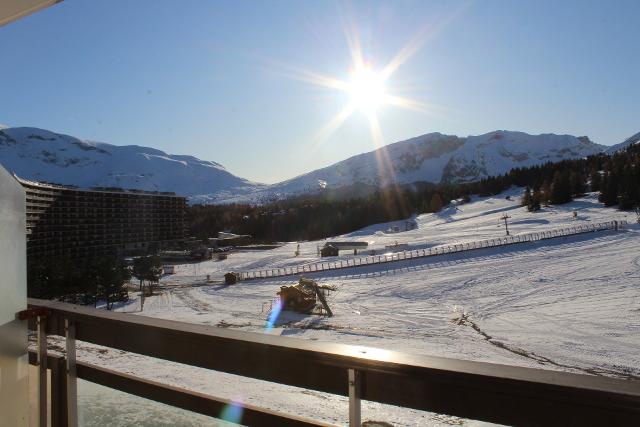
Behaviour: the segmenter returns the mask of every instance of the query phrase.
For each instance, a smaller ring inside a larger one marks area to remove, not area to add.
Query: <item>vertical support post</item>
[[[63,358],[56,358],[53,365],[50,367],[51,371],[51,423],[52,427],[64,427],[68,425],[67,420],[67,401],[66,394],[67,390],[66,383],[66,360]]]
[[[77,427],[77,386],[76,363],[76,351],[75,328],[75,323],[65,318],[65,327],[66,349],[67,356],[66,359],[66,381],[67,387],[66,391],[67,411],[67,419],[69,427]]]
[[[46,322],[46,317],[42,316],[37,316],[37,355],[38,369],[39,373],[38,378],[39,410],[39,427],[47,427],[47,345]]]
[[[141,288],[140,303],[140,312],[144,311],[143,310],[144,303],[145,299],[145,291],[143,281],[141,281],[141,285],[140,290]]]
[[[349,400],[349,427],[361,427],[361,376],[360,372],[354,369],[348,369]]]

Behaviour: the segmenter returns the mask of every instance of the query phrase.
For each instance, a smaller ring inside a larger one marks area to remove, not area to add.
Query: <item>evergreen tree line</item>
[[[516,168],[503,175],[490,177],[477,182],[440,184],[418,183],[407,185],[395,185],[377,190],[367,195],[352,198],[344,197],[350,191],[341,189],[340,196],[330,190],[317,194],[294,197],[259,205],[241,204],[219,205],[195,205],[190,207],[187,216],[191,235],[202,239],[216,236],[218,231],[228,230],[240,234],[250,234],[259,242],[314,240],[347,233],[372,224],[404,219],[419,213],[438,212],[452,200],[459,199],[467,202],[471,195],[489,196],[498,194],[512,186],[526,187],[522,204],[532,211],[540,209],[542,205],[566,203],[588,191],[599,192],[599,200],[607,206],[617,205],[624,210],[632,209],[640,204],[640,170],[639,165],[640,147],[632,146],[613,155],[600,154],[581,159],[552,162],[524,168]]]
[[[35,257],[30,257],[27,264],[28,290],[29,297],[45,299],[55,299],[70,303],[96,306],[99,300],[105,301],[107,309],[112,309],[114,302],[128,301],[128,293],[125,285],[133,277],[139,278],[141,291],[144,280],[149,283],[150,289],[159,280],[161,272],[160,260],[156,257],[141,257],[136,259],[132,268],[126,265],[122,259],[113,256],[84,260],[77,260],[69,258]]]

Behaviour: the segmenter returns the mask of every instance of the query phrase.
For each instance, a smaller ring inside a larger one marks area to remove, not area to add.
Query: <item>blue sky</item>
[[[277,182],[374,148],[367,117],[356,112],[332,134],[319,142],[316,134],[343,107],[348,98],[344,93],[291,78],[292,67],[346,80],[352,63],[343,23],[351,21],[358,30],[365,58],[375,69],[383,67],[404,46],[421,33],[425,43],[387,82],[388,91],[437,107],[435,114],[383,106],[377,113],[386,144],[435,131],[463,136],[501,129],[589,136],[595,142],[614,145],[640,130],[640,58],[638,54],[640,2],[634,1],[403,1],[380,2],[280,1],[67,1],[0,28],[0,123],[12,126],[33,126],[118,145],[136,144],[217,161],[239,176],[263,182]]]

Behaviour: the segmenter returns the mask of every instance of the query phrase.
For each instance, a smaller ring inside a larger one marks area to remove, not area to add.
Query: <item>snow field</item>
[[[295,257],[296,241],[273,250],[232,253],[227,260],[177,266],[176,274],[162,279],[159,294],[146,299],[143,315],[320,341],[344,343],[414,353],[632,379],[640,379],[640,254],[637,249],[640,238],[640,228],[634,224],[622,231],[607,231],[512,246],[492,248],[405,261],[307,274],[321,283],[337,287],[328,297],[334,318],[283,313],[270,331],[264,329],[270,306],[280,286],[295,283],[295,278],[253,280],[230,286],[220,283],[203,285],[207,273],[219,281],[226,271],[271,268],[317,261],[316,249],[325,242],[300,242],[301,256]],[[500,237],[499,217],[508,212],[512,234],[535,232],[561,227],[623,219],[635,223],[635,215],[601,207],[593,195],[533,214],[518,206],[519,188],[495,198],[474,198],[470,204],[446,207],[442,212],[417,216],[418,229],[394,234],[385,233],[391,224],[380,224],[339,237],[368,241],[378,251],[395,242],[423,247]],[[193,368],[111,350],[100,353],[85,344],[78,358],[187,388],[321,420],[334,424],[346,424],[348,403],[345,398]],[[476,422],[366,402],[363,407],[363,418],[387,421],[397,425],[481,424]],[[119,311],[139,312],[139,301],[136,296]],[[574,221],[572,211],[579,212]]]

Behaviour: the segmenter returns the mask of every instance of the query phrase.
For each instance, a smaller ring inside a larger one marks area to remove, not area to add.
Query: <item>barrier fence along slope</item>
[[[280,277],[362,266],[407,260],[441,255],[479,249],[544,240],[598,231],[615,230],[627,225],[627,221],[612,221],[594,224],[577,226],[532,233],[483,240],[436,247],[425,249],[418,249],[392,253],[388,255],[373,255],[345,260],[318,262],[311,264],[305,264],[292,267],[285,267],[263,270],[239,272],[241,280],[257,279],[262,278]]]

